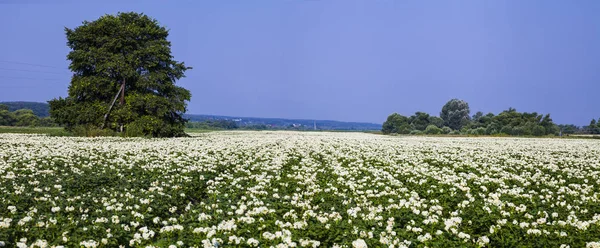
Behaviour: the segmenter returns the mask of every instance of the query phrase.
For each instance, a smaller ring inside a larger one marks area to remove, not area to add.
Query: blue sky
[[[393,112],[410,115],[417,111],[438,115],[444,103],[453,97],[468,101],[472,113],[478,111],[498,113],[510,107],[529,112],[550,113],[555,122],[585,125],[600,115],[600,1],[591,0],[565,1],[482,1],[476,0],[454,1],[124,1],[59,1],[51,4],[36,0],[24,5],[20,1],[0,0],[0,101],[46,101],[66,94],[70,78],[64,27],[74,28],[86,20],[92,21],[105,14],[129,11],[143,12],[156,19],[169,30],[174,58],[195,68],[177,83],[193,92],[187,113],[245,116],[359,121],[381,123]]]

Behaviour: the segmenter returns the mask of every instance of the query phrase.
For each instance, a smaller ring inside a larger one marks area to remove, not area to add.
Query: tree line
[[[459,99],[452,99],[443,106],[439,116],[433,116],[423,112],[417,112],[411,116],[405,116],[395,113],[388,116],[387,120],[383,123],[382,130],[383,134],[452,134],[475,135],[503,135],[526,136],[539,136],[583,133],[596,134],[600,134],[600,118],[598,121],[592,120],[589,126],[581,127],[581,128],[574,125],[558,125],[554,123],[549,114],[540,114],[536,112],[518,112],[515,108],[510,108],[496,115],[492,113],[485,114],[478,112],[470,117],[470,109],[467,102]]]
[[[0,126],[56,126],[53,120],[49,117],[39,117],[33,110],[29,109],[18,109],[11,112],[9,106],[4,104],[0,104]]]

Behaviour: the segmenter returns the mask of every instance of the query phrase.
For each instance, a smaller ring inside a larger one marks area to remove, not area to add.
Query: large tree
[[[417,111],[414,115],[413,115],[409,117],[410,123],[416,130],[424,131],[429,124],[430,115],[426,113]]]
[[[393,133],[406,134],[410,133],[412,129],[410,125],[410,121],[408,117],[404,116],[401,115],[397,113],[392,113],[394,114],[389,115],[386,121],[383,123],[382,128],[382,133],[387,134]]]
[[[446,103],[443,107],[441,111],[440,116],[444,121],[444,125],[449,127],[455,130],[460,130],[464,125],[468,124],[470,120],[470,115],[469,117],[470,111],[469,106],[467,102],[459,99],[452,99]]]
[[[122,131],[131,136],[145,136],[166,137],[182,135],[186,120],[182,116],[191,97],[190,91],[175,85],[176,81],[183,77],[186,70],[191,68],[185,66],[183,62],[175,61],[171,53],[171,43],[167,40],[168,30],[153,19],[146,15],[131,12],[103,16],[92,22],[84,21],[82,25],[74,29],[66,28],[67,43],[71,50],[67,57],[71,62],[70,69],[74,72],[68,91],[68,97],[50,100],[50,115],[59,123],[70,129],[80,126],[87,128],[107,128],[117,131]]]

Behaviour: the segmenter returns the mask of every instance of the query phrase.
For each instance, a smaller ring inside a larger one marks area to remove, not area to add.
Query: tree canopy
[[[449,127],[455,130],[459,130],[470,121],[470,110],[469,106],[467,102],[459,99],[452,99],[443,106],[441,111],[440,116],[444,121],[444,125]]]
[[[60,98],[49,101],[51,116],[60,124],[71,130],[81,125],[87,129],[107,128],[116,131],[125,131],[126,136],[144,136],[167,137],[183,135],[186,120],[182,118],[192,94],[187,90],[174,84],[183,77],[186,70],[191,69],[182,62],[175,61],[171,53],[171,44],[167,39],[169,31],[155,20],[143,14],[130,12],[103,16],[92,22],[84,21],[82,25],[74,29],[66,28],[67,45],[71,50],[67,57],[71,61],[70,68],[73,74],[66,98]],[[119,96],[119,103],[111,107]]]
[[[395,133],[404,134],[409,134],[412,129],[411,125],[410,124],[409,118],[408,118],[397,113],[392,113],[383,124],[382,128],[382,132],[385,134]]]
[[[477,112],[470,119],[469,114],[469,107],[468,103],[462,100],[452,99],[444,105],[440,114],[442,118],[419,111],[409,117],[403,116],[397,113],[391,114],[383,124],[382,129],[382,133],[387,134],[393,133],[402,134],[418,134],[422,133],[431,134],[455,134],[490,135],[498,134],[509,135],[544,136],[542,135],[557,135],[562,129],[566,133],[572,133],[580,131],[577,127],[565,126],[559,126],[554,123],[549,114],[544,115],[536,113],[518,112],[514,108],[510,108],[496,115],[489,113],[484,115],[483,112]],[[589,133],[600,133],[600,124],[593,119],[590,124],[584,129]]]
[[[0,105],[6,106],[4,107],[0,107],[0,111],[3,108],[9,108],[5,110],[14,111],[21,109],[28,109],[32,110],[35,115],[41,118],[44,117],[48,117],[49,115],[49,108],[48,104],[40,102],[34,102],[18,101],[15,101],[11,102],[0,102]]]

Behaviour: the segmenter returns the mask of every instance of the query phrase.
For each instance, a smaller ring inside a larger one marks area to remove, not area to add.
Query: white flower
[[[252,247],[257,247],[259,245],[259,241],[253,238],[251,238],[247,240],[247,244]]]
[[[96,241],[92,240],[86,240],[88,241],[84,241],[80,242],[80,245],[86,247],[86,248],[91,247],[97,247],[98,245],[98,243]]]
[[[368,247],[366,243],[363,239],[358,239],[352,242],[352,246],[355,248],[364,248]]]
[[[586,248],[600,248],[600,241],[596,241],[598,242],[590,242],[586,243]]]

